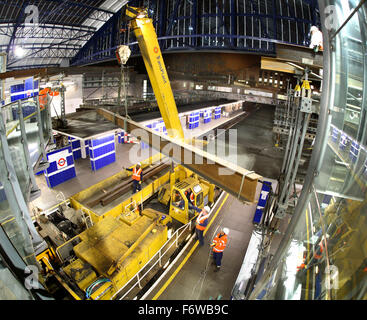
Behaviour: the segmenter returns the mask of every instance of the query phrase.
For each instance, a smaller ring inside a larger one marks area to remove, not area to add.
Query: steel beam
[[[181,142],[177,139],[173,139],[167,136],[162,136],[136,122],[104,109],[98,109],[97,113],[101,115],[107,120],[112,122],[119,127],[124,128],[124,123],[126,122],[128,133],[140,128],[140,140],[156,149],[173,160],[201,176],[217,186],[243,201],[247,201],[254,202],[256,193],[257,184],[262,176],[240,167],[235,164],[225,160],[221,159],[198,148],[193,145]],[[241,191],[241,183],[244,176],[244,182]]]

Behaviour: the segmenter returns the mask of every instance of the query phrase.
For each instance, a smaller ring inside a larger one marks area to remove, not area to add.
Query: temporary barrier
[[[50,188],[52,188],[62,183],[75,177],[76,175],[72,150],[72,146],[68,146],[63,148],[47,153],[47,159],[50,164],[48,168],[45,171],[45,176],[47,184]]]
[[[326,208],[329,205],[332,198],[332,196],[330,195],[324,195],[323,202],[322,200],[321,206],[322,208]]]
[[[121,144],[125,143],[128,134],[123,130],[122,131],[118,133],[118,143]]]
[[[36,107],[34,103],[30,102],[28,105],[24,104],[23,103],[22,108],[23,116],[24,118],[32,114],[36,111]],[[12,111],[13,119],[16,120],[18,119],[17,109],[18,109],[15,105],[13,108],[12,106]],[[32,120],[36,120],[36,118],[34,117],[30,119]]]
[[[339,145],[339,149],[343,150],[343,151],[345,150],[348,143],[348,138],[346,134],[342,133],[340,139]]]
[[[39,92],[39,82],[38,80],[34,81],[33,77],[26,79],[23,83],[16,85],[10,86],[11,102],[18,100],[35,96],[37,96]]]
[[[215,110],[214,115],[214,119],[219,119],[221,116],[221,107],[216,107]]]
[[[71,144],[74,160],[80,159],[81,157],[81,145],[80,140],[72,137],[69,137],[69,141]]]
[[[336,143],[338,141],[339,135],[339,130],[336,128],[332,128],[332,138],[331,136],[332,141]]]
[[[203,115],[204,119],[203,122],[205,123],[209,123],[211,120],[212,115],[212,111],[209,109],[204,111],[204,117]]]
[[[189,124],[188,128],[190,129],[194,129],[198,127],[199,125],[200,113],[198,112],[193,112],[189,114]]]
[[[356,141],[352,141],[350,151],[349,156],[352,162],[352,163],[356,163],[358,156],[358,155],[360,151],[360,146]]]
[[[89,150],[92,170],[95,171],[112,163],[116,161],[115,144],[115,134],[110,134],[108,135],[91,139],[90,144]]]
[[[271,189],[271,182],[265,181],[264,180],[262,187],[258,203],[256,209],[253,221],[254,224],[260,224],[262,220],[263,216],[263,211],[266,205],[269,195],[269,193]]]

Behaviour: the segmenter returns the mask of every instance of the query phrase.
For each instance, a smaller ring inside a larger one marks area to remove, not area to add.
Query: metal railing
[[[149,281],[154,276],[151,274],[156,274],[161,268],[165,269],[170,263],[170,259],[178,247],[190,237],[193,227],[196,225],[190,219],[190,222],[177,229],[175,233],[169,238],[159,251],[155,253],[151,259],[135,274],[129,281],[112,296],[111,300],[117,299],[121,300],[128,296],[134,289],[138,288],[137,295],[141,289],[142,290],[144,286],[143,283]],[[157,272],[150,273],[155,267]]]

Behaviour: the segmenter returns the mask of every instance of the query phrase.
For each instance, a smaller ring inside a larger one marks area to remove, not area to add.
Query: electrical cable
[[[88,287],[86,290],[86,297],[88,300],[93,292],[93,290],[97,285],[107,282],[111,282],[111,280],[106,278],[101,278],[103,279],[98,279],[89,286]]]

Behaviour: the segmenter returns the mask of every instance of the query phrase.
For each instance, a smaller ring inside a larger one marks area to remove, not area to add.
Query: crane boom
[[[184,135],[181,123],[178,114],[177,108],[166,69],[152,20],[148,16],[147,11],[144,9],[126,6],[126,16],[131,19],[130,25],[137,39],[142,56],[157,102],[161,114],[169,136],[175,138],[184,139]]]

